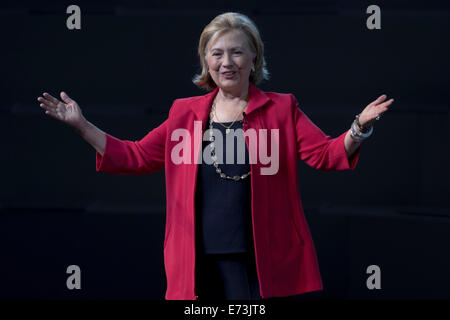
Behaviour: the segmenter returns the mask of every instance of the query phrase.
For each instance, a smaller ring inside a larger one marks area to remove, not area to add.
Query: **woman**
[[[385,94],[371,103],[355,118],[349,131],[333,139],[323,133],[301,110],[295,97],[291,94],[260,91],[256,85],[268,77],[264,56],[263,44],[256,26],[248,17],[237,13],[226,13],[216,17],[206,26],[201,35],[198,50],[202,71],[193,81],[197,86],[212,91],[205,95],[175,100],[165,121],[139,141],[120,140],[100,130],[84,118],[78,104],[62,91],[60,101],[45,92],[38,100],[47,114],[75,128],[85,140],[96,149],[96,170],[118,174],[146,174],[165,169],[167,205],[164,256],[167,284],[166,299],[254,299],[291,296],[323,289],[315,250],[301,204],[297,175],[297,158],[319,170],[343,170],[354,169],[358,160],[361,144],[373,131],[373,123],[386,111],[393,100],[385,101]],[[220,134],[225,137],[231,133],[245,148],[237,155],[245,159],[244,163],[220,162],[217,156],[236,151],[235,145],[228,142],[221,144]],[[272,153],[269,166],[266,157],[263,162],[260,154],[267,154]],[[205,161],[197,161],[203,154]]]

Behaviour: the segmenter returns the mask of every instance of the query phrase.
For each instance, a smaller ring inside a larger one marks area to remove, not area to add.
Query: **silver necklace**
[[[213,164],[216,170],[216,174],[217,172],[221,178],[236,181],[242,180],[248,177],[251,173],[251,171],[242,175],[236,175],[232,177],[222,172],[222,171],[217,162],[217,157],[215,151],[214,139],[213,134],[213,118],[212,111],[210,112],[209,127],[209,138],[211,149],[211,157],[213,161]]]
[[[238,118],[242,112],[237,114],[236,117],[232,123],[228,126],[226,126],[220,122],[216,113],[216,99],[215,97],[212,107],[212,109],[217,119],[219,124],[226,128],[226,134],[229,134],[231,130],[230,128],[231,128]],[[247,103],[248,105],[248,102]],[[245,107],[244,108],[245,110]]]

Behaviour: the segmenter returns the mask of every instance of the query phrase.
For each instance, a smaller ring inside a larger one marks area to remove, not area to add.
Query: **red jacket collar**
[[[262,107],[271,100],[267,95],[252,83],[250,81],[249,86],[249,100],[247,109],[246,114],[247,115],[259,108]],[[198,103],[192,104],[192,108],[196,114],[199,119],[205,119],[209,116],[210,108],[212,104],[214,98],[218,92],[219,88],[217,86],[213,91],[203,96],[203,100],[202,98]]]

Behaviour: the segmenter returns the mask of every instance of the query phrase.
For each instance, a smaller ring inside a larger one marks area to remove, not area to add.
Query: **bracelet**
[[[356,141],[360,142],[366,139],[372,134],[373,130],[373,126],[371,126],[369,131],[366,133],[361,132],[361,131],[355,119],[353,122],[350,130],[350,134],[352,138]]]
[[[359,120],[360,114],[357,114],[355,117],[355,119],[356,123],[359,128],[361,132],[365,133],[369,131],[370,129],[370,127],[364,127],[360,124]]]

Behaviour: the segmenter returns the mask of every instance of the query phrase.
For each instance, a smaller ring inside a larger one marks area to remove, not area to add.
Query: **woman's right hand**
[[[86,121],[78,104],[68,96],[65,92],[61,92],[60,96],[63,101],[57,99],[51,95],[47,93],[43,93],[43,97],[37,97],[41,107],[46,110],[45,113],[62,122],[76,129],[81,128]]]

